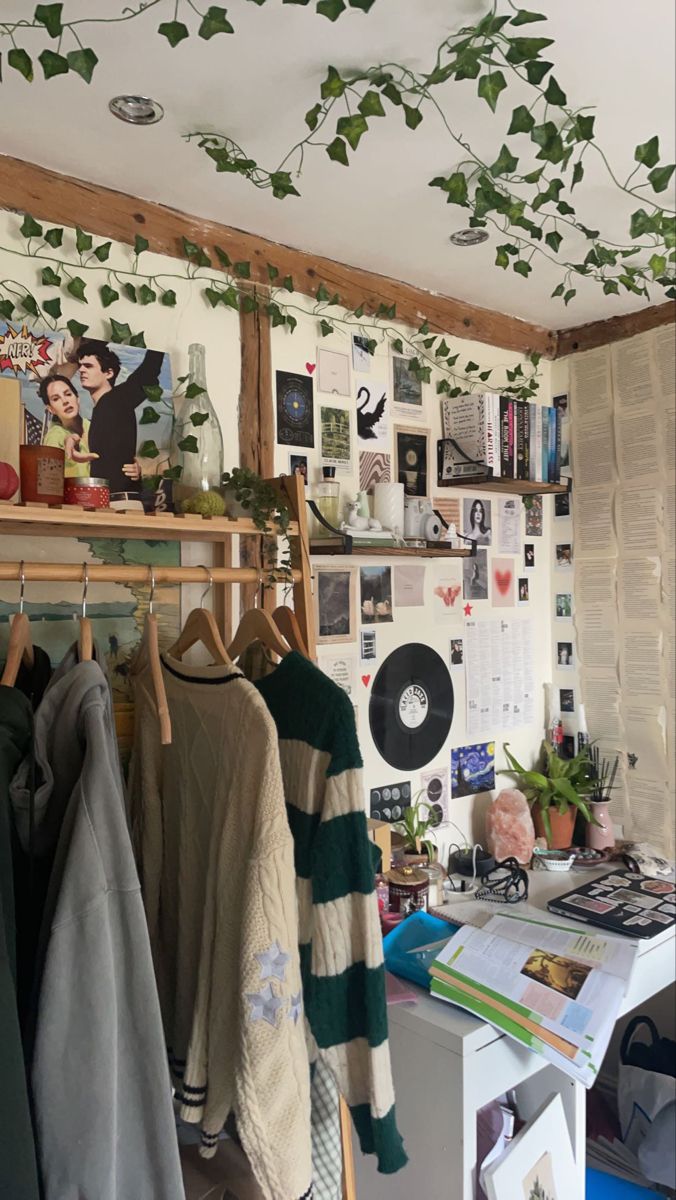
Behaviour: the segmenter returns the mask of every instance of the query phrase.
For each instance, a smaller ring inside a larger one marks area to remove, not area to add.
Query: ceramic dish
[[[565,872],[570,870],[576,856],[575,851],[561,850],[541,850],[534,848],[534,861],[547,870],[558,872]]]

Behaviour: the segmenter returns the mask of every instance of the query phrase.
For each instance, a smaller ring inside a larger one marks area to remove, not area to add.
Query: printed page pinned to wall
[[[458,620],[462,619],[462,563],[470,560],[451,560],[443,564],[435,564],[433,576],[433,611],[435,621],[446,621],[452,619]]]
[[[394,602],[397,607],[419,607],[424,605],[425,566],[421,564],[403,564],[394,566]]]
[[[317,389],[321,392],[336,394],[345,397],[350,397],[350,364],[348,355],[343,353],[318,347],[316,356],[317,362]]]
[[[363,377],[355,373],[353,389],[355,396],[355,401],[358,443],[361,449],[373,452],[377,451],[388,452],[391,445],[389,422],[389,401],[386,381],[373,377]]]
[[[497,549],[500,554],[518,554],[520,550],[520,522],[522,502],[520,497],[513,496],[498,499],[498,530]]]
[[[314,420],[313,381],[312,376],[305,376],[292,372],[276,370],[276,379],[277,443],[302,448],[314,448]]]
[[[423,390],[421,381],[410,369],[411,358],[394,354],[392,356],[393,403],[399,415],[415,420],[424,418]]]
[[[321,405],[320,411],[321,460],[323,466],[335,467],[338,472],[344,474],[349,474],[351,470],[351,441],[350,418],[349,410]]]

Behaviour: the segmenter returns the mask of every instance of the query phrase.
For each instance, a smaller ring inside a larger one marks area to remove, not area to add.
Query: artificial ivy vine
[[[318,336],[326,337],[338,330],[363,336],[370,353],[374,354],[379,343],[389,343],[395,352],[406,356],[410,372],[422,382],[430,383],[433,369],[438,375],[436,393],[454,396],[480,388],[508,394],[520,399],[532,398],[538,390],[538,352],[512,367],[485,369],[471,359],[460,364],[460,352],[442,336],[432,332],[426,320],[410,335],[391,324],[397,319],[396,306],[381,304],[373,315],[367,312],[365,303],[347,310],[340,296],[320,282],[311,311],[291,298],[296,290],[291,276],[282,277],[274,264],[268,264],[268,286],[251,282],[251,264],[247,261],[232,262],[222,247],[214,247],[216,266],[203,248],[184,238],[182,270],[176,272],[146,273],[140,269],[142,256],[150,247],[147,239],[137,234],[126,268],[110,265],[111,241],[98,241],[78,227],[73,231],[74,245],[66,247],[72,233],[62,227],[46,228],[27,213],[19,226],[24,246],[0,245],[0,253],[33,261],[37,269],[36,287],[31,289],[11,278],[0,279],[0,315],[6,322],[31,320],[54,330],[65,328],[72,337],[84,337],[90,326],[75,318],[63,319],[62,300],[68,297],[86,307],[94,290],[105,310],[125,299],[141,309],[149,305],[177,306],[178,290],[198,291],[211,308],[225,307],[246,313],[265,309],[273,327],[284,327],[293,334],[300,316],[316,319]],[[145,347],[145,336],[111,315],[107,341]],[[143,422],[152,424],[159,416],[149,407]],[[140,451],[146,457],[154,457],[150,441]],[[152,403],[159,399],[152,388],[146,392]],[[187,391],[189,398],[199,392]]]

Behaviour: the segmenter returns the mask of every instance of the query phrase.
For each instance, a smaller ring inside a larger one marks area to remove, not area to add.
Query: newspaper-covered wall
[[[673,325],[572,357],[570,372],[573,465],[574,611],[580,686],[590,734],[609,758],[620,754],[620,768],[612,805],[615,824],[623,824],[625,836],[651,842],[671,856],[674,852],[674,730],[675,470],[676,359]]]

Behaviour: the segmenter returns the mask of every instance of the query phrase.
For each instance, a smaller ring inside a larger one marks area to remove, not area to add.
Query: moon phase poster
[[[313,382],[311,377],[278,370],[276,374],[277,426],[277,443],[306,448],[314,448]]]

